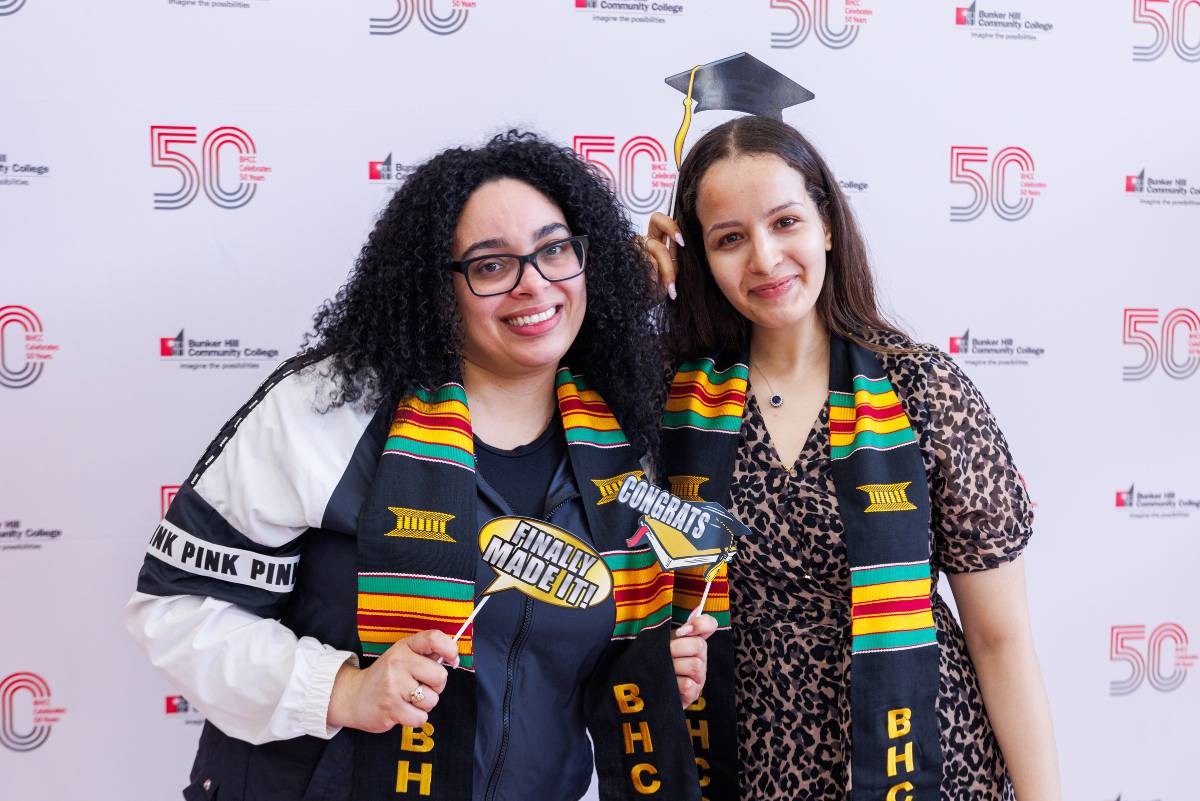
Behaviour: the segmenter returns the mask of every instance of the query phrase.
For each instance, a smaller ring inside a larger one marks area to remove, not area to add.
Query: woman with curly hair
[[[667,474],[685,479],[707,500],[723,501],[753,531],[730,566],[730,596],[735,637],[740,791],[727,787],[724,798],[837,800],[969,799],[1039,801],[1060,799],[1053,731],[1026,606],[1022,553],[1032,530],[1028,498],[1000,429],[982,396],[952,360],[933,346],[915,344],[880,313],[866,249],[848,204],[825,161],[801,134],[779,120],[743,116],[712,129],[697,142],[680,167],[676,221],[659,214],[652,220],[649,242],[669,291],[676,276],[665,239],[678,257],[677,300],[666,311],[668,340],[681,367],[671,388],[663,437]],[[939,573],[947,573],[962,627],[937,591]]]
[[[653,293],[646,259],[609,189],[569,151],[514,131],[478,149],[449,149],[418,168],[394,195],[363,248],[349,282],[315,315],[314,347],[282,365],[220,432],[177,495],[151,541],[125,621],[152,661],[207,718],[185,798],[362,799],[577,799],[589,786],[593,756],[605,799],[636,798],[651,788],[670,798],[698,799],[698,777],[681,707],[696,700],[705,677],[705,642],[717,622],[704,615],[669,636],[670,592],[628,602],[660,583],[656,567],[624,543],[636,528],[636,512],[605,500],[613,482],[640,470],[638,457],[656,446],[662,363],[650,317]],[[497,577],[477,547],[482,523],[505,514],[541,518],[589,543],[594,554],[543,552],[545,562],[569,569],[600,557],[612,571],[615,591],[602,601],[572,609],[537,603],[517,591],[493,594],[469,624],[477,596]]]

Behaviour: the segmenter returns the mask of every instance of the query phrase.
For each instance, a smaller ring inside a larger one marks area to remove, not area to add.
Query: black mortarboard
[[[731,110],[781,120],[783,109],[812,100],[815,96],[812,92],[773,68],[747,53],[743,52],[668,77],[664,82],[685,95],[685,117],[675,141],[675,152],[677,167],[681,160],[683,140],[690,125],[692,113],[708,110]],[[697,101],[694,110],[689,101]]]
[[[695,68],[695,81],[691,89],[692,98],[699,102],[694,111],[717,110],[732,110],[782,120],[782,109],[814,99],[813,93],[778,71],[744,52]],[[667,78],[666,83],[683,94],[688,94],[693,70],[688,70]]]

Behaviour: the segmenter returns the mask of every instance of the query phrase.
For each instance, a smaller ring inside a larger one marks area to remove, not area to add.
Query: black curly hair
[[[661,349],[651,316],[657,304],[649,259],[608,184],[569,149],[552,144],[533,134],[511,130],[494,138],[481,148],[450,148],[415,169],[394,194],[368,238],[345,285],[314,314],[314,328],[304,342],[329,355],[334,388],[329,407],[355,402],[371,409],[394,403],[415,388],[432,388],[461,378],[463,336],[450,271],[446,270],[457,222],[468,197],[482,184],[504,177],[517,179],[541,191],[560,208],[572,233],[589,235],[585,320],[564,361],[603,395],[633,446],[643,453],[657,449],[658,418],[664,399]]]

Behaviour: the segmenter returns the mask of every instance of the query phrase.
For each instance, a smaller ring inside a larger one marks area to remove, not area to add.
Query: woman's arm
[[[256,744],[306,735],[330,738],[338,729],[326,723],[331,690],[338,670],[356,657],[308,637],[299,637],[279,622],[303,564],[306,532],[323,526],[333,493],[351,466],[355,450],[372,418],[351,405],[319,413],[315,401],[328,395],[320,364],[297,370],[298,361],[289,359],[227,423],[176,496],[149,544],[134,594],[125,608],[125,626],[158,669],[225,734]]]
[[[1007,765],[1019,801],[1059,801],[1062,797],[1050,709],[1033,641],[1026,599],[1023,557],[1018,557],[993,569],[948,575],[962,624],[969,653],[976,669],[985,707]]]
[[[255,745],[305,735],[329,739],[340,729],[327,724],[330,695],[337,672],[344,664],[357,664],[356,654],[335,649],[310,637],[299,638],[277,620],[259,617],[226,601],[194,595],[158,596],[136,592],[125,607],[125,627],[147,654],[152,664],[224,733]]]

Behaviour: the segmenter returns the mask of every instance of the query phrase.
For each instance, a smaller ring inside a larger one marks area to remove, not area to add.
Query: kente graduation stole
[[[936,701],[939,678],[937,637],[932,615],[929,540],[929,497],[922,456],[907,416],[876,355],[865,348],[836,336],[831,338],[830,397],[830,456],[851,571],[851,621],[852,801],[898,798],[938,799],[942,772]],[[664,428],[664,453],[673,484],[691,481],[705,499],[727,504],[748,382],[746,361],[725,357],[697,360],[682,365],[673,382]],[[735,783],[727,793],[714,792],[714,798],[737,798]],[[736,766],[731,766],[721,780],[736,782]],[[710,670],[715,645],[710,640]],[[736,742],[722,747],[736,750]]]
[[[670,388],[663,420],[662,449],[671,492],[687,501],[714,501],[729,508],[729,487],[748,385],[748,369],[744,363],[732,362],[720,370],[711,358],[681,364]],[[703,798],[712,801],[739,798],[737,767],[737,725],[733,637],[730,626],[728,563],[721,564],[703,610],[717,619],[720,628],[708,639],[708,677],[701,698],[686,710],[701,775],[708,781],[702,789]],[[705,566],[677,571],[676,622],[681,624],[699,601],[704,585]]]
[[[673,574],[660,569],[650,548],[629,549],[624,542],[637,528],[638,513],[613,500],[624,476],[641,473],[637,457],[605,401],[580,377],[561,367],[556,377],[556,392],[572,469],[581,494],[594,547],[612,572],[615,612],[613,636],[583,690],[585,718],[592,738],[602,801],[651,798],[698,800],[699,782],[669,651],[669,621],[672,615]],[[462,385],[448,384],[431,391],[419,390],[399,402],[358,528],[358,627],[364,666],[398,640],[424,629],[438,629],[454,637],[474,607],[478,543],[475,460],[467,397]],[[476,707],[472,621],[458,641],[461,669],[450,671],[448,683],[427,723],[419,728],[399,727],[383,735],[355,732],[355,801],[420,798],[471,801],[472,792]],[[557,765],[510,766],[510,769],[556,771]]]

